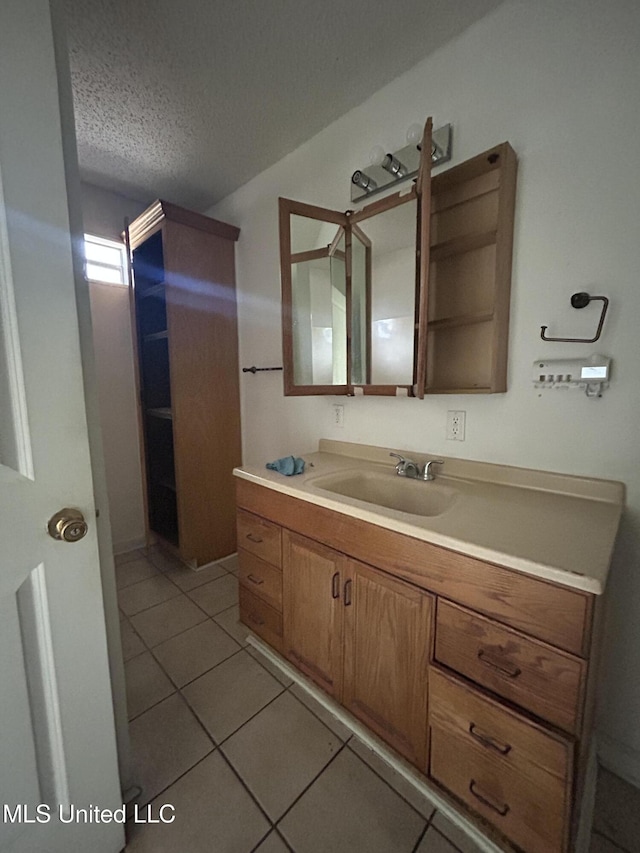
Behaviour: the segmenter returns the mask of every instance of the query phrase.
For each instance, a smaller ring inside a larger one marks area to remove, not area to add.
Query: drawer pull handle
[[[246,535],[247,539],[252,542],[258,544],[263,542],[262,538],[251,533],[250,533]]]
[[[332,598],[337,600],[340,596],[340,572],[335,572],[332,578]]]
[[[345,583],[344,588],[344,606],[350,606],[352,602],[351,594],[352,580],[348,579]]]
[[[509,804],[505,804],[501,806],[496,805],[484,796],[479,793],[475,788],[476,784],[475,780],[471,779],[469,786],[469,789],[473,796],[477,798],[482,803],[503,817],[507,815],[510,810]]]
[[[493,669],[510,678],[516,678],[521,674],[522,670],[515,666],[501,665],[490,659],[487,653],[484,649],[480,649],[477,655],[478,659],[485,665]]]
[[[264,579],[258,578],[251,574],[247,574],[247,579],[252,583],[256,585],[260,585],[264,583]]]
[[[265,620],[253,613],[249,613],[248,615],[250,620],[251,621],[255,624],[262,626],[265,624]]]
[[[482,732],[476,727],[475,723],[471,723],[469,727],[469,732],[473,738],[485,746],[503,755],[507,755],[511,750],[512,746],[508,744],[503,744],[486,734]]]

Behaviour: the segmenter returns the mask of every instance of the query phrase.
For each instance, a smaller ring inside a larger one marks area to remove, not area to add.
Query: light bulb
[[[386,156],[385,149],[379,145],[375,145],[371,150],[369,156],[369,166],[382,166],[384,160]]]
[[[423,134],[423,128],[419,124],[415,123],[408,128],[406,135],[407,144],[411,144],[417,146],[415,147],[420,148],[422,142]]]

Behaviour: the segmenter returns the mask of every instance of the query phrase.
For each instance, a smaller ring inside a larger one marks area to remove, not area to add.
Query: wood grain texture
[[[280,526],[250,513],[238,509],[237,516],[237,540],[239,546],[276,567],[281,569],[282,561],[281,530]]]
[[[428,317],[442,316],[438,303],[445,300],[459,306],[457,313],[468,314],[480,299],[484,302],[482,313],[489,315],[489,320],[473,329],[454,328],[455,313],[448,316],[448,327],[431,327],[427,335],[426,322],[420,324],[426,355],[426,393],[496,393],[506,391],[510,294],[517,160],[509,143],[504,143],[435,177],[431,185],[432,199],[429,301]],[[489,246],[494,246],[491,265],[478,263],[468,255]]]
[[[593,596],[470,557],[274,491],[238,478],[237,495],[239,506],[345,553],[354,558],[474,610],[574,654],[585,657],[589,648]]]
[[[262,599],[276,610],[282,612],[282,575],[281,571],[248,551],[238,548],[239,568],[238,576],[240,584],[244,586],[253,594]]]
[[[135,248],[147,239],[161,227],[164,221],[169,220],[214,234],[227,240],[235,241],[239,238],[240,229],[235,226],[211,218],[163,200],[157,200],[148,208],[129,226],[131,247]]]
[[[432,118],[428,117],[424,130],[417,187],[418,199],[417,247],[418,255],[416,289],[416,311],[417,341],[415,346],[414,375],[417,396],[423,400],[427,382],[427,339],[429,296],[431,263],[430,259],[432,206],[431,156]]]
[[[240,621],[262,638],[278,652],[283,654],[282,627],[282,615],[263,600],[254,595],[242,585],[239,588],[239,607]]]
[[[183,558],[200,565],[226,556],[236,551],[233,468],[241,463],[240,416],[234,252],[234,244],[226,238],[173,221],[165,221],[163,234],[176,477],[181,551]]]
[[[339,702],[342,696],[343,610],[341,589],[345,576],[345,560],[344,556],[316,542],[285,530],[283,534],[283,631],[285,656]]]
[[[572,754],[571,744],[549,734],[433,668],[430,673],[430,775],[497,828],[528,853],[561,853],[567,849],[568,814],[571,806]]]
[[[509,325],[512,260],[517,168],[516,154],[508,143],[504,143],[499,154],[501,165],[497,225],[495,278],[494,326],[494,338],[492,350],[492,392],[507,391],[507,372]]]
[[[433,598],[424,592],[354,561],[347,561],[347,579],[353,584],[349,594],[350,605],[344,607],[345,631],[343,705],[424,773],[427,757],[427,716],[428,666],[433,620]]]
[[[435,660],[497,694],[570,733],[578,734],[580,726],[586,668],[585,661],[557,650],[547,645],[440,598],[437,607],[435,649],[434,654]]]

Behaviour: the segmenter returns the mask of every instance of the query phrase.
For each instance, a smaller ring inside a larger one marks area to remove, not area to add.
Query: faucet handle
[[[431,467],[433,464],[444,465],[444,460],[439,460],[433,459],[425,462],[421,477],[423,480],[427,481],[435,479],[435,475],[431,473]]]
[[[405,473],[405,468],[407,460],[401,455],[396,453],[390,452],[389,456],[396,458],[399,460],[395,467],[398,474]]]

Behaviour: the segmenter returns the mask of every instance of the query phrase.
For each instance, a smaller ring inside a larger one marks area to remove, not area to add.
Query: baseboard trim
[[[224,557],[210,562],[197,567],[189,566],[196,573],[212,567],[218,565],[223,564],[233,558],[237,556],[237,551]]]
[[[143,536],[132,539],[113,543],[113,552],[115,556],[119,555],[143,548],[146,546],[146,538]]]
[[[331,714],[349,729],[387,764],[404,778],[422,795],[432,802],[433,806],[469,837],[482,853],[503,853],[503,851],[478,830],[476,826],[468,821],[443,798],[440,793],[407,765],[383,746],[366,728],[298,671],[252,633],[248,633],[247,642],[254,647],[273,664],[308,693]]]
[[[597,742],[598,758],[602,766],[636,787],[640,789],[640,752],[612,738],[598,734]]]

